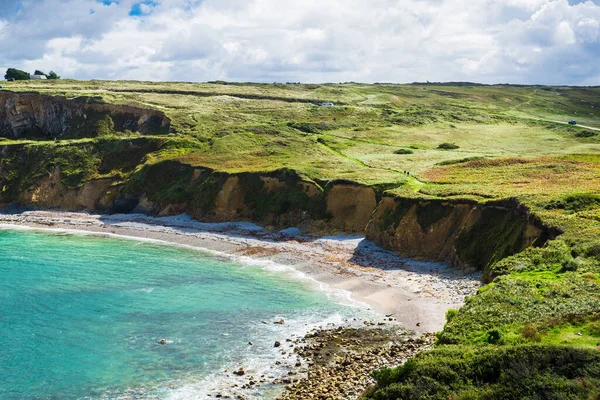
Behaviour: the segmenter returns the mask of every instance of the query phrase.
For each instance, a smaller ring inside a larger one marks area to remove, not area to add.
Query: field
[[[595,103],[600,89],[508,87],[411,85],[261,85],[239,84],[167,84],[120,82],[80,82],[60,81],[38,83],[9,83],[4,88],[16,91],[33,91],[72,98],[80,96],[100,97],[106,102],[158,109],[172,119],[172,132],[189,140],[194,151],[183,150],[160,156],[230,172],[271,170],[284,167],[297,170],[308,178],[321,180],[348,179],[367,184],[393,184],[406,182],[404,170],[425,181],[425,173],[440,164],[478,157],[528,157],[597,152],[600,138],[595,131],[539,120],[564,121],[574,118],[600,129],[600,104]],[[439,145],[448,142],[460,146],[453,150],[439,149]],[[317,102],[334,101],[335,107],[319,107]],[[401,149],[408,150],[412,154],[394,154]]]
[[[482,202],[515,198],[545,223],[564,233],[542,248],[531,248],[492,265],[488,284],[460,310],[449,313],[446,328],[439,334],[436,350],[416,358],[408,367],[377,373],[378,385],[366,397],[378,399],[409,398],[592,398],[600,392],[600,360],[596,352],[600,342],[600,88],[502,86],[427,84],[404,85],[351,83],[319,85],[281,84],[175,83],[47,81],[3,84],[7,91],[34,92],[71,98],[86,96],[105,102],[159,110],[172,120],[170,135],[148,138],[147,152],[127,168],[117,161],[114,168],[99,169],[90,153],[63,157],[72,168],[73,186],[93,177],[118,175],[124,180],[143,165],[171,160],[195,167],[205,167],[224,172],[266,172],[284,168],[293,169],[306,179],[322,185],[334,180],[351,180],[403,197]],[[112,146],[140,135],[132,132],[109,131],[101,137],[63,140],[0,139],[0,146],[26,144],[37,157],[62,147],[67,154],[85,145]],[[556,362],[539,363],[554,354],[561,354],[576,373],[568,373]],[[484,358],[505,370],[481,371],[475,366]],[[523,381],[512,391],[506,390],[515,379]],[[321,102],[334,102],[334,107],[320,106]],[[583,126],[567,125],[572,118]],[[562,393],[556,397],[536,393]],[[458,371],[447,370],[454,363]],[[520,379],[517,371],[526,368]]]

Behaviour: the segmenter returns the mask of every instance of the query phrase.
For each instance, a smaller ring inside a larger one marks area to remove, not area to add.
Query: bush
[[[454,150],[459,148],[459,146],[455,144],[446,142],[445,143],[441,143],[438,147],[438,149],[449,150]]]
[[[455,309],[449,309],[446,313],[446,323],[450,323],[454,317],[455,317],[458,315],[458,311]]]
[[[597,136],[598,134],[595,132],[584,130],[586,131],[581,131],[576,133],[575,136],[579,138],[588,138]]]
[[[600,243],[596,242],[598,243],[591,244],[585,251],[585,255],[589,257],[593,257],[599,259],[600,259]]]
[[[6,73],[4,77],[7,81],[28,80],[30,79],[28,73],[24,71],[13,68],[9,68]]]
[[[596,398],[600,392],[600,351],[556,346],[546,346],[534,344],[523,346],[487,346],[477,349],[470,349],[462,347],[438,349],[419,355],[399,368],[372,374],[378,385],[367,390],[361,399],[386,400],[409,399],[413,400],[426,399],[430,400],[465,399],[528,399],[532,398],[545,399],[575,399]]]
[[[56,72],[52,71],[51,70],[47,76],[47,79],[52,80],[57,80],[61,78]]]
[[[500,344],[502,341],[503,337],[501,333],[501,332],[496,329],[493,329],[487,332],[487,334],[486,341],[491,344]]]
[[[579,266],[579,262],[575,259],[572,258],[564,261],[563,260],[561,272],[573,272],[577,270]]]
[[[477,156],[472,156],[474,157],[469,157],[461,159],[453,160],[448,160],[439,162],[435,165],[445,166],[448,165],[452,165],[470,162],[485,159],[485,157]]]
[[[394,150],[394,154],[402,155],[409,154],[414,154],[414,152],[412,150],[408,149],[400,149],[395,151]]]
[[[575,212],[587,210],[600,207],[600,195],[593,193],[580,193],[566,196],[562,198],[552,200],[546,205],[545,209],[561,209]]]
[[[328,128],[327,124],[322,123],[300,122],[290,122],[286,125],[305,133],[314,134],[318,134],[323,130],[327,130]]]
[[[523,337],[524,337],[529,340],[537,342],[541,341],[541,336],[538,332],[537,327],[533,324],[528,324],[524,326],[522,333]]]

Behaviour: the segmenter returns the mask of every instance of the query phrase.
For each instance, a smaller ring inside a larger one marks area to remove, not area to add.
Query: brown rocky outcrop
[[[384,196],[373,215],[366,232],[368,239],[385,248],[393,251],[404,257],[421,260],[446,262],[463,269],[482,270],[505,257],[519,252],[532,245],[542,245],[548,240],[560,234],[556,230],[546,226],[515,200],[482,204],[471,202],[452,202],[440,200],[424,200],[399,198],[391,196]]]
[[[20,204],[31,205],[42,208],[57,208],[69,210],[104,210],[110,207],[116,199],[117,193],[110,190],[113,183],[111,179],[97,179],[88,181],[81,187],[74,189],[69,189],[62,183],[60,167],[57,167],[54,171],[39,180],[36,184],[20,194],[18,201]]]
[[[373,212],[377,205],[376,194],[372,188],[361,185],[345,183],[333,184],[327,192],[327,210],[331,217],[329,223],[333,228],[348,232],[363,232],[370,220]]]
[[[73,99],[68,99],[63,97],[43,95],[35,93],[22,93],[0,92],[0,137],[13,138],[61,138],[94,137],[110,131],[122,132],[127,130],[144,134],[164,134],[170,131],[170,120],[160,111],[121,105],[103,103],[96,98],[81,97]]]

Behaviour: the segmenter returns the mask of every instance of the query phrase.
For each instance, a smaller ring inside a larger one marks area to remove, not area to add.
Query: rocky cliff
[[[482,204],[464,201],[423,200],[384,196],[374,213],[366,231],[367,238],[381,246],[408,258],[449,263],[456,267],[472,270],[486,270],[489,266],[505,257],[519,252],[530,246],[542,246],[549,239],[556,237],[560,232],[544,225],[523,206],[513,199],[505,201]]]
[[[139,108],[121,105],[106,104],[95,98],[83,97],[73,99],[29,93],[0,92],[0,137],[15,139],[22,138],[70,138],[93,137],[109,133],[129,131],[145,134],[164,134],[170,131],[170,120],[160,111]]]
[[[294,171],[285,169],[264,173],[246,173],[230,174],[174,161],[143,164],[145,154],[161,149],[161,139],[140,138],[128,140],[99,139],[91,143],[72,145],[56,145],[40,144],[3,146],[0,150],[0,204],[16,203],[20,205],[111,213],[138,212],[161,216],[187,213],[201,221],[252,221],[268,227],[282,228],[296,226],[312,233],[366,233],[366,238],[407,258],[445,262],[464,269],[485,270],[498,260],[521,251],[528,246],[540,246],[560,233],[546,226],[515,200],[482,204],[464,200],[449,201],[406,198],[378,193],[374,188],[347,181],[317,182],[304,179]]]

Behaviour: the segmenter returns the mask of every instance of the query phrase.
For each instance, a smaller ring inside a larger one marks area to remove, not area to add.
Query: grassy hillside
[[[30,91],[70,97],[87,96],[100,98],[106,102],[158,109],[172,119],[172,132],[199,142],[192,153],[164,155],[194,165],[200,165],[229,172],[252,171],[266,171],[284,167],[295,169],[314,179],[348,179],[367,184],[382,183],[400,183],[406,180],[401,172],[407,170],[419,175],[441,163],[476,157],[499,157],[557,155],[595,151],[600,140],[593,130],[588,137],[583,134],[586,130],[549,122],[538,122],[540,118],[561,121],[582,117],[590,125],[600,127],[600,106],[594,107],[593,98],[600,93],[600,89],[501,87],[441,87],[426,85],[266,85],[232,84],[166,84],[123,82],[59,82],[13,83],[4,85],[7,90]],[[446,142],[455,143],[459,148],[452,151],[438,149],[439,145]],[[316,103],[333,100],[335,107],[319,107]],[[410,150],[413,154],[395,154],[401,149]],[[552,116],[545,113],[554,107],[556,112]]]
[[[446,328],[440,333],[436,350],[420,356],[403,368],[376,373],[378,386],[365,395],[375,399],[416,398],[430,399],[519,398],[593,398],[600,393],[600,370],[597,349],[600,344],[600,130],[600,88],[362,84],[317,85],[199,84],[175,83],[47,81],[2,84],[7,91],[27,91],[70,98],[88,96],[100,101],[159,110],[171,119],[171,134],[141,138],[134,132],[111,131],[98,138],[46,141],[0,139],[3,157],[0,164],[3,203],[13,199],[38,178],[60,163],[65,185],[75,188],[90,179],[108,177],[133,185],[154,165],[171,165],[167,161],[229,173],[266,172],[286,168],[322,185],[331,180],[352,180],[401,197],[476,202],[480,203],[515,198],[546,224],[564,233],[542,248],[531,248],[493,264],[487,276],[490,282],[460,310],[449,312]],[[172,198],[183,195],[157,184],[155,198]],[[13,151],[21,146],[27,149],[27,157]],[[573,118],[586,127],[565,124]],[[335,107],[322,107],[318,103],[332,101]]]

